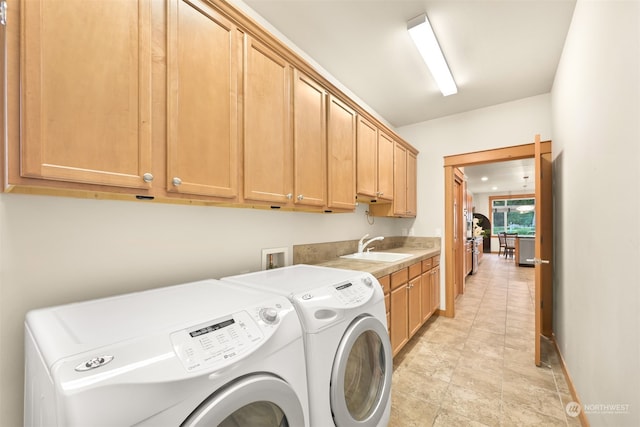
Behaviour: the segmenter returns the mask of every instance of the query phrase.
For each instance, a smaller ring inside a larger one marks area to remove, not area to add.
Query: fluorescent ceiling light
[[[457,88],[435,35],[432,29],[426,14],[421,15],[408,21],[408,31],[422,56],[439,88],[444,96],[452,95],[457,93]]]
[[[483,181],[488,181],[488,177],[484,176],[482,178],[481,176],[481,181],[485,182]]]

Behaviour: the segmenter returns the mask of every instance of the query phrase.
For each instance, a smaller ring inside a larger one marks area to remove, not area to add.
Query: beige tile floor
[[[542,346],[542,368],[534,365],[534,313],[533,308],[534,268],[515,267],[513,260],[494,254],[485,254],[477,274],[468,277],[464,294],[456,299],[456,318],[437,317],[430,319],[395,358],[392,388],[392,409],[389,427],[432,426],[580,426],[579,420],[565,415],[565,405],[572,400],[554,347],[545,341]]]

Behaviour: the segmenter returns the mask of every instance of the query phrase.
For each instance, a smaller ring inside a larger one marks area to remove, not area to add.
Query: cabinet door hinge
[[[6,26],[7,22],[7,2],[5,1],[1,1],[0,4],[0,24],[4,26]]]

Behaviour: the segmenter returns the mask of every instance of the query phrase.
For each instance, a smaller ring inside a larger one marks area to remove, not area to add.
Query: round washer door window
[[[387,330],[381,322],[370,316],[356,318],[347,330],[340,344],[333,366],[331,388],[331,405],[336,425],[340,427],[347,426],[377,426],[385,411],[390,398],[392,367],[391,350]]]
[[[198,406],[186,420],[182,423],[180,427],[201,427],[210,426],[233,427],[241,426],[290,427],[304,426],[304,414],[298,397],[291,387],[283,380],[272,375],[264,374],[257,374],[236,381],[222,388],[213,394]]]

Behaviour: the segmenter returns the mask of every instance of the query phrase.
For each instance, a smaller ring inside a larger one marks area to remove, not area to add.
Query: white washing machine
[[[26,318],[25,426],[93,426],[205,426],[309,426],[307,389],[302,329],[292,304],[284,297],[210,280],[91,301],[31,311]]]
[[[392,364],[391,346],[387,330],[384,296],[378,281],[369,273],[307,265],[296,265],[277,269],[224,278],[221,280],[248,286],[254,289],[267,290],[287,297],[292,301],[301,320],[305,336],[311,427],[335,426],[340,427],[378,427],[387,425],[390,417]]]

